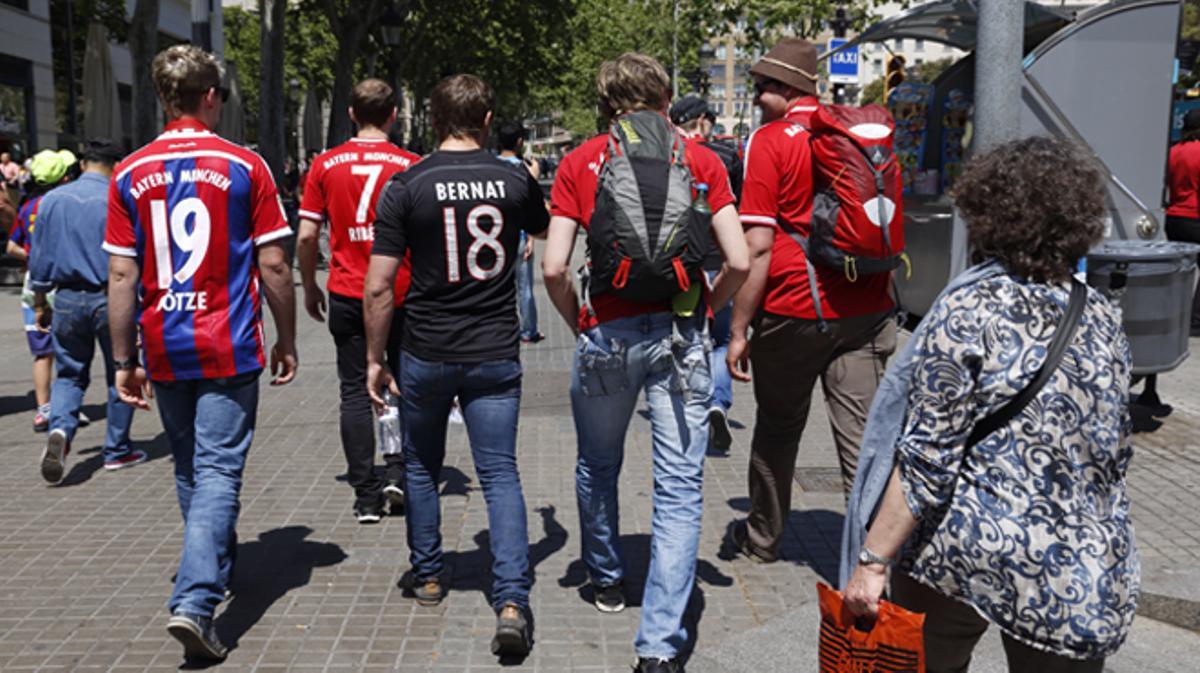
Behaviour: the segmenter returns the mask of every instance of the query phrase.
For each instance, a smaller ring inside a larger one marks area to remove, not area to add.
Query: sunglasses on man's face
[[[221,99],[222,103],[227,103],[230,93],[229,88],[222,86],[213,87],[213,89]]]
[[[764,80],[759,80],[754,83],[754,91],[756,95],[761,95],[768,92],[781,92],[786,86],[777,80],[769,79],[762,79]]]

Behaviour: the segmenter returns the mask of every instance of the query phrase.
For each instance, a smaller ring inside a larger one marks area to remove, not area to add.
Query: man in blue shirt
[[[113,168],[121,152],[107,139],[90,140],[84,152],[81,178],[46,195],[39,208],[39,225],[34,229],[29,271],[38,321],[44,324],[46,312],[46,293],[56,288],[55,304],[51,323],[58,374],[51,395],[50,431],[41,462],[42,477],[49,483],[58,485],[64,477],[71,443],[79,423],[79,412],[89,380],[89,372],[97,341],[103,355],[108,388],[107,429],[103,450],[105,470],[117,470],[145,461],[146,454],[132,449],[130,430],[134,408],[121,402],[116,393],[108,321],[108,255],[101,247],[104,240],[109,186]]]
[[[536,343],[545,338],[539,330],[533,286],[533,239],[521,229],[518,250],[521,257],[517,261],[517,286],[518,310],[520,317],[520,338],[523,343]],[[498,138],[500,151],[499,158],[515,165],[524,165],[535,179],[539,178],[540,171],[536,162],[527,161],[521,157],[526,133],[524,127],[515,122],[508,122],[499,127]]]

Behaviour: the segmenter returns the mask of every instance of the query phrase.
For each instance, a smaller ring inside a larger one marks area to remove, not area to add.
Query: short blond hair
[[[622,113],[640,110],[662,110],[670,99],[670,80],[664,67],[653,57],[634,52],[626,52],[615,59],[602,63],[597,78],[597,90],[602,113],[608,118]]]
[[[220,86],[223,76],[223,68],[213,55],[193,45],[184,44],[170,47],[160,52],[155,58],[152,65],[152,74],[156,91],[164,109],[171,118],[176,118],[184,114],[194,113],[198,108],[203,97],[210,89]]]

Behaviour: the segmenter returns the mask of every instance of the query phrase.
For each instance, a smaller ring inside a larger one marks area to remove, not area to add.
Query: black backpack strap
[[[1087,286],[1077,279],[1073,279],[1069,303],[1059,326],[1049,347],[1046,359],[1034,378],[1017,395],[1001,408],[976,423],[966,442],[966,448],[970,448],[997,430],[1005,426],[1021,412],[1045,385],[1051,375],[1058,367],[1079,325],[1087,300]]]

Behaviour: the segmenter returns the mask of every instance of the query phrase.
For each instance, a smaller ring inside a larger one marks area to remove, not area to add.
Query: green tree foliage
[[[297,108],[310,87],[316,89],[320,98],[328,102],[334,79],[333,73],[336,47],[324,16],[319,13],[301,10],[298,6],[289,5],[285,33],[285,64],[284,73],[285,91],[291,111]],[[239,79],[242,90],[247,142],[252,144],[258,142],[259,96],[259,82],[261,74],[260,43],[259,39],[260,22],[258,13],[235,7],[224,7],[225,59],[237,64]],[[298,87],[290,86],[293,80],[299,83]]]

